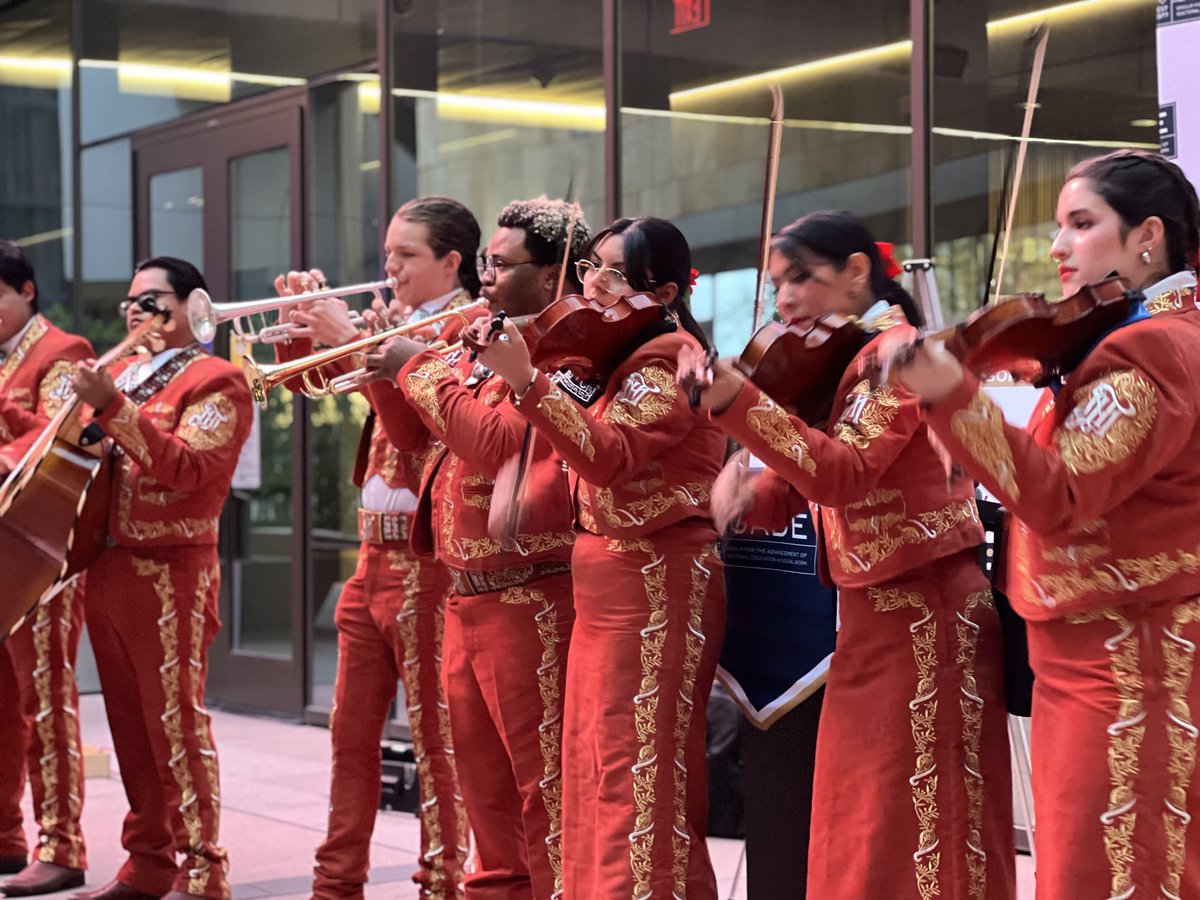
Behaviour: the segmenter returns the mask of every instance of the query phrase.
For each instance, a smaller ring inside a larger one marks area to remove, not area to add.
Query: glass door
[[[134,141],[138,256],[174,255],[196,263],[204,273],[214,300],[223,302],[271,297],[275,274],[300,267],[303,260],[303,195],[301,185],[301,142],[305,100],[302,92],[282,91],[277,95],[138,136]],[[305,611],[308,606],[309,532],[308,419],[299,400],[281,388],[270,394],[267,409],[256,409],[254,428],[242,456],[221,524],[221,630],[210,651],[208,698],[215,704],[301,715],[306,699]],[[212,352],[239,363],[241,353],[223,329]],[[269,346],[253,348],[256,359],[271,363],[274,354]]]

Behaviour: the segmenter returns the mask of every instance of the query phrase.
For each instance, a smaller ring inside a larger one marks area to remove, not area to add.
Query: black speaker
[[[382,782],[379,809],[401,811],[416,813],[420,800],[419,781],[412,745],[406,742],[392,741],[384,741],[381,746],[382,762]]]

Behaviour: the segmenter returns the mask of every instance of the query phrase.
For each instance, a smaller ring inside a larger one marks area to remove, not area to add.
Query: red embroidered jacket
[[[690,407],[686,395],[677,388],[675,378],[679,348],[697,343],[687,332],[679,331],[653,338],[637,349],[609,378],[604,394],[586,410],[543,373],[539,373],[517,407],[567,462],[577,477],[578,520],[582,528],[618,539],[647,536],[690,517],[708,518],[712,484],[722,465],[726,441],[720,430]]]
[[[826,538],[830,575],[839,587],[875,586],[927,563],[984,541],[970,480],[959,475],[948,485],[945,471],[926,435],[916,397],[886,385],[876,386],[860,372],[859,361],[873,353],[872,340],[860,352],[841,379],[826,433],[815,429],[792,416],[752,384],[746,384],[728,409],[713,419],[771,468],[756,483],[756,492],[763,502],[783,507],[788,517],[801,509],[801,497],[819,505]],[[783,480],[798,493],[787,493]]]
[[[419,491],[429,447],[419,446],[402,452],[389,442],[382,424],[377,417],[369,437],[368,454],[365,464],[356,465],[356,485],[361,488],[374,474],[380,475],[389,488],[407,488],[415,493]],[[283,362],[302,358],[315,352],[311,339],[302,338],[275,344],[277,360]],[[451,343],[456,342],[464,324],[458,318],[451,318],[431,326],[440,328],[436,340]],[[321,367],[321,374],[330,379],[350,371],[358,364],[352,359],[346,358]],[[461,308],[475,301],[464,289],[450,300],[445,309]],[[376,408],[377,398],[386,397],[388,387],[381,387],[378,391],[364,392],[372,406]],[[294,392],[299,392],[304,388],[300,378],[296,377],[285,382],[285,387]]]
[[[1195,503],[1200,485],[1200,365],[1200,315],[1160,315],[1121,328],[1105,338],[1072,374],[1053,407],[1032,433],[1005,423],[999,410],[969,374],[952,395],[926,411],[926,417],[956,459],[991,490],[1017,520],[1008,530],[1007,589],[1014,606],[1026,619],[1045,620],[1112,605],[1161,600],[1200,593],[1200,523]]]
[[[68,398],[72,396],[71,379],[78,361],[93,357],[94,351],[87,340],[59,329],[41,314],[35,314],[27,330],[12,352],[0,365],[0,434],[0,450],[15,459],[20,458]]]
[[[569,482],[566,465],[546,440],[533,439],[525,486],[520,527],[515,537],[520,551],[504,548],[487,533],[495,478],[503,463],[520,453],[528,424],[512,405],[511,394],[503,378],[482,370],[480,380],[470,380],[475,366],[463,355],[452,368],[436,350],[415,355],[397,376],[406,403],[385,402],[380,393],[393,390],[376,384],[370,387],[391,440],[403,450],[432,446],[420,491],[421,501],[412,538],[413,549],[421,553],[435,552],[439,560],[454,569],[493,570],[545,561],[569,561],[575,537]]]
[[[110,403],[95,419],[119,447],[114,474],[114,496],[109,527],[110,540],[121,546],[210,545],[217,541],[218,519],[229,490],[241,447],[250,433],[253,402],[240,370],[228,362],[208,355],[194,345],[167,362],[141,389],[133,388]]]

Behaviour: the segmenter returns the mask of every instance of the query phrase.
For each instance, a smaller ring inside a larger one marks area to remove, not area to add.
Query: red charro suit
[[[411,359],[396,378],[408,402],[378,404],[394,440],[401,446],[423,446],[438,441],[427,465],[413,545],[419,552],[433,552],[449,569],[455,585],[447,603],[444,672],[462,788],[475,838],[478,864],[466,882],[467,898],[548,898],[562,896],[561,831],[562,827],[561,732],[568,647],[574,618],[569,570],[574,534],[567,470],[548,442],[532,441],[517,548],[504,548],[487,533],[494,481],[502,464],[520,452],[528,426],[513,406],[504,380],[461,359],[454,369],[437,352],[427,351]]]
[[[27,773],[40,836],[33,859],[71,868],[86,868],[86,853],[79,821],[84,789],[78,718],[78,694],[74,668],[83,619],[82,578],[37,609],[22,626],[0,646],[0,857],[25,856],[27,849],[20,806]],[[37,313],[11,354],[0,365],[0,450],[18,460],[71,394],[70,380],[77,361],[94,356],[88,341],[60,330]]]
[[[381,795],[381,736],[396,695],[396,681],[402,682],[421,792],[421,846],[415,878],[424,896],[442,899],[457,896],[468,851],[467,817],[461,801],[448,713],[441,680],[444,600],[450,590],[449,575],[435,561],[419,558],[408,549],[413,514],[359,510],[360,546],[357,571],[344,585],[335,610],[339,655],[330,723],[332,754],[329,819],[325,839],[317,850],[313,895],[318,898],[360,898],[368,878],[370,842]],[[401,452],[388,441],[382,425],[373,413],[367,423],[367,459],[356,464],[356,484],[361,487],[378,474],[390,489],[418,490],[427,447]],[[311,341],[300,340],[276,346],[279,358],[294,359],[311,353]],[[437,339],[455,341],[461,321],[445,322]],[[323,368],[327,378],[346,372],[352,365],[347,359]],[[448,309],[472,302],[464,291],[449,302]]]
[[[119,395],[95,419],[116,442],[114,496],[109,527],[109,544],[88,570],[87,621],[106,701],[106,710],[130,810],[123,827],[122,843],[129,856],[116,877],[128,887],[157,897],[173,890],[224,900],[230,898],[225,851],[218,844],[220,800],[217,756],[203,699],[208,647],[218,631],[218,518],[227,495],[240,450],[251,429],[251,399],[239,369],[207,354],[194,343],[169,360],[141,385]]]
[[[563,857],[565,897],[673,896],[716,898],[716,885],[707,850],[706,706],[724,633],[724,581],[707,507],[712,483],[721,466],[725,442],[718,429],[694,413],[674,382],[678,349],[696,342],[683,332],[660,335],[643,344],[614,372],[593,408],[585,409],[541,373],[517,406],[576,472],[580,526],[572,557],[576,619],[568,668],[564,734]]]
[[[1130,324],[1108,335],[1082,362],[1033,434],[1008,425],[971,375],[947,398],[928,411],[927,419],[954,456],[1001,500],[1017,521],[1008,529],[1007,588],[1015,609],[1027,619],[1031,664],[1034,670],[1032,777],[1038,829],[1038,897],[1099,896],[1200,897],[1200,844],[1189,824],[1200,812],[1200,783],[1194,776],[1200,684],[1195,678],[1195,648],[1200,639],[1200,519],[1198,515],[1200,415],[1200,313],[1179,311]]]
[[[744,387],[728,410],[713,418],[771,468],[754,486],[765,507],[782,507],[789,517],[801,496],[819,505],[830,572],[839,589],[840,629],[818,735],[807,896],[826,898],[1014,898],[1015,882],[1011,792],[999,622],[974,550],[983,538],[969,480],[956,476],[950,483],[926,435],[916,398],[886,386],[874,387],[858,364],[875,350],[869,343],[841,379],[826,434],[790,415],[750,383]]]

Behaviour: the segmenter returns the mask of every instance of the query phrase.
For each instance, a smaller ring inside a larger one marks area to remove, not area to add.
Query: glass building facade
[[[168,252],[198,263],[218,301],[268,297],[277,272],[319,266],[335,286],[379,279],[383,230],[392,210],[416,194],[447,193],[474,209],[486,236],[505,202],[541,194],[576,197],[594,226],[621,214],[653,214],[673,219],[690,239],[699,276],[693,310],[725,355],[740,351],[751,331],[771,83],[783,89],[784,123],[775,210],[776,227],[817,208],[852,209],[904,256],[933,256],[940,307],[949,320],[982,300],[1007,170],[1026,112],[1033,29],[1048,25],[1046,53],[1001,292],[1052,290],[1058,284],[1048,254],[1057,189],[1071,163],[1116,146],[1157,146],[1155,0],[796,0],[252,0],[0,0],[0,236],[21,243],[36,267],[44,309],[56,322],[108,347],[123,330],[116,310],[137,259]],[[213,702],[321,719],[328,712],[336,656],[332,606],[355,563],[357,493],[349,481],[366,404],[358,397],[301,398],[278,391],[261,415],[223,523],[223,631],[212,651],[210,692]]]

